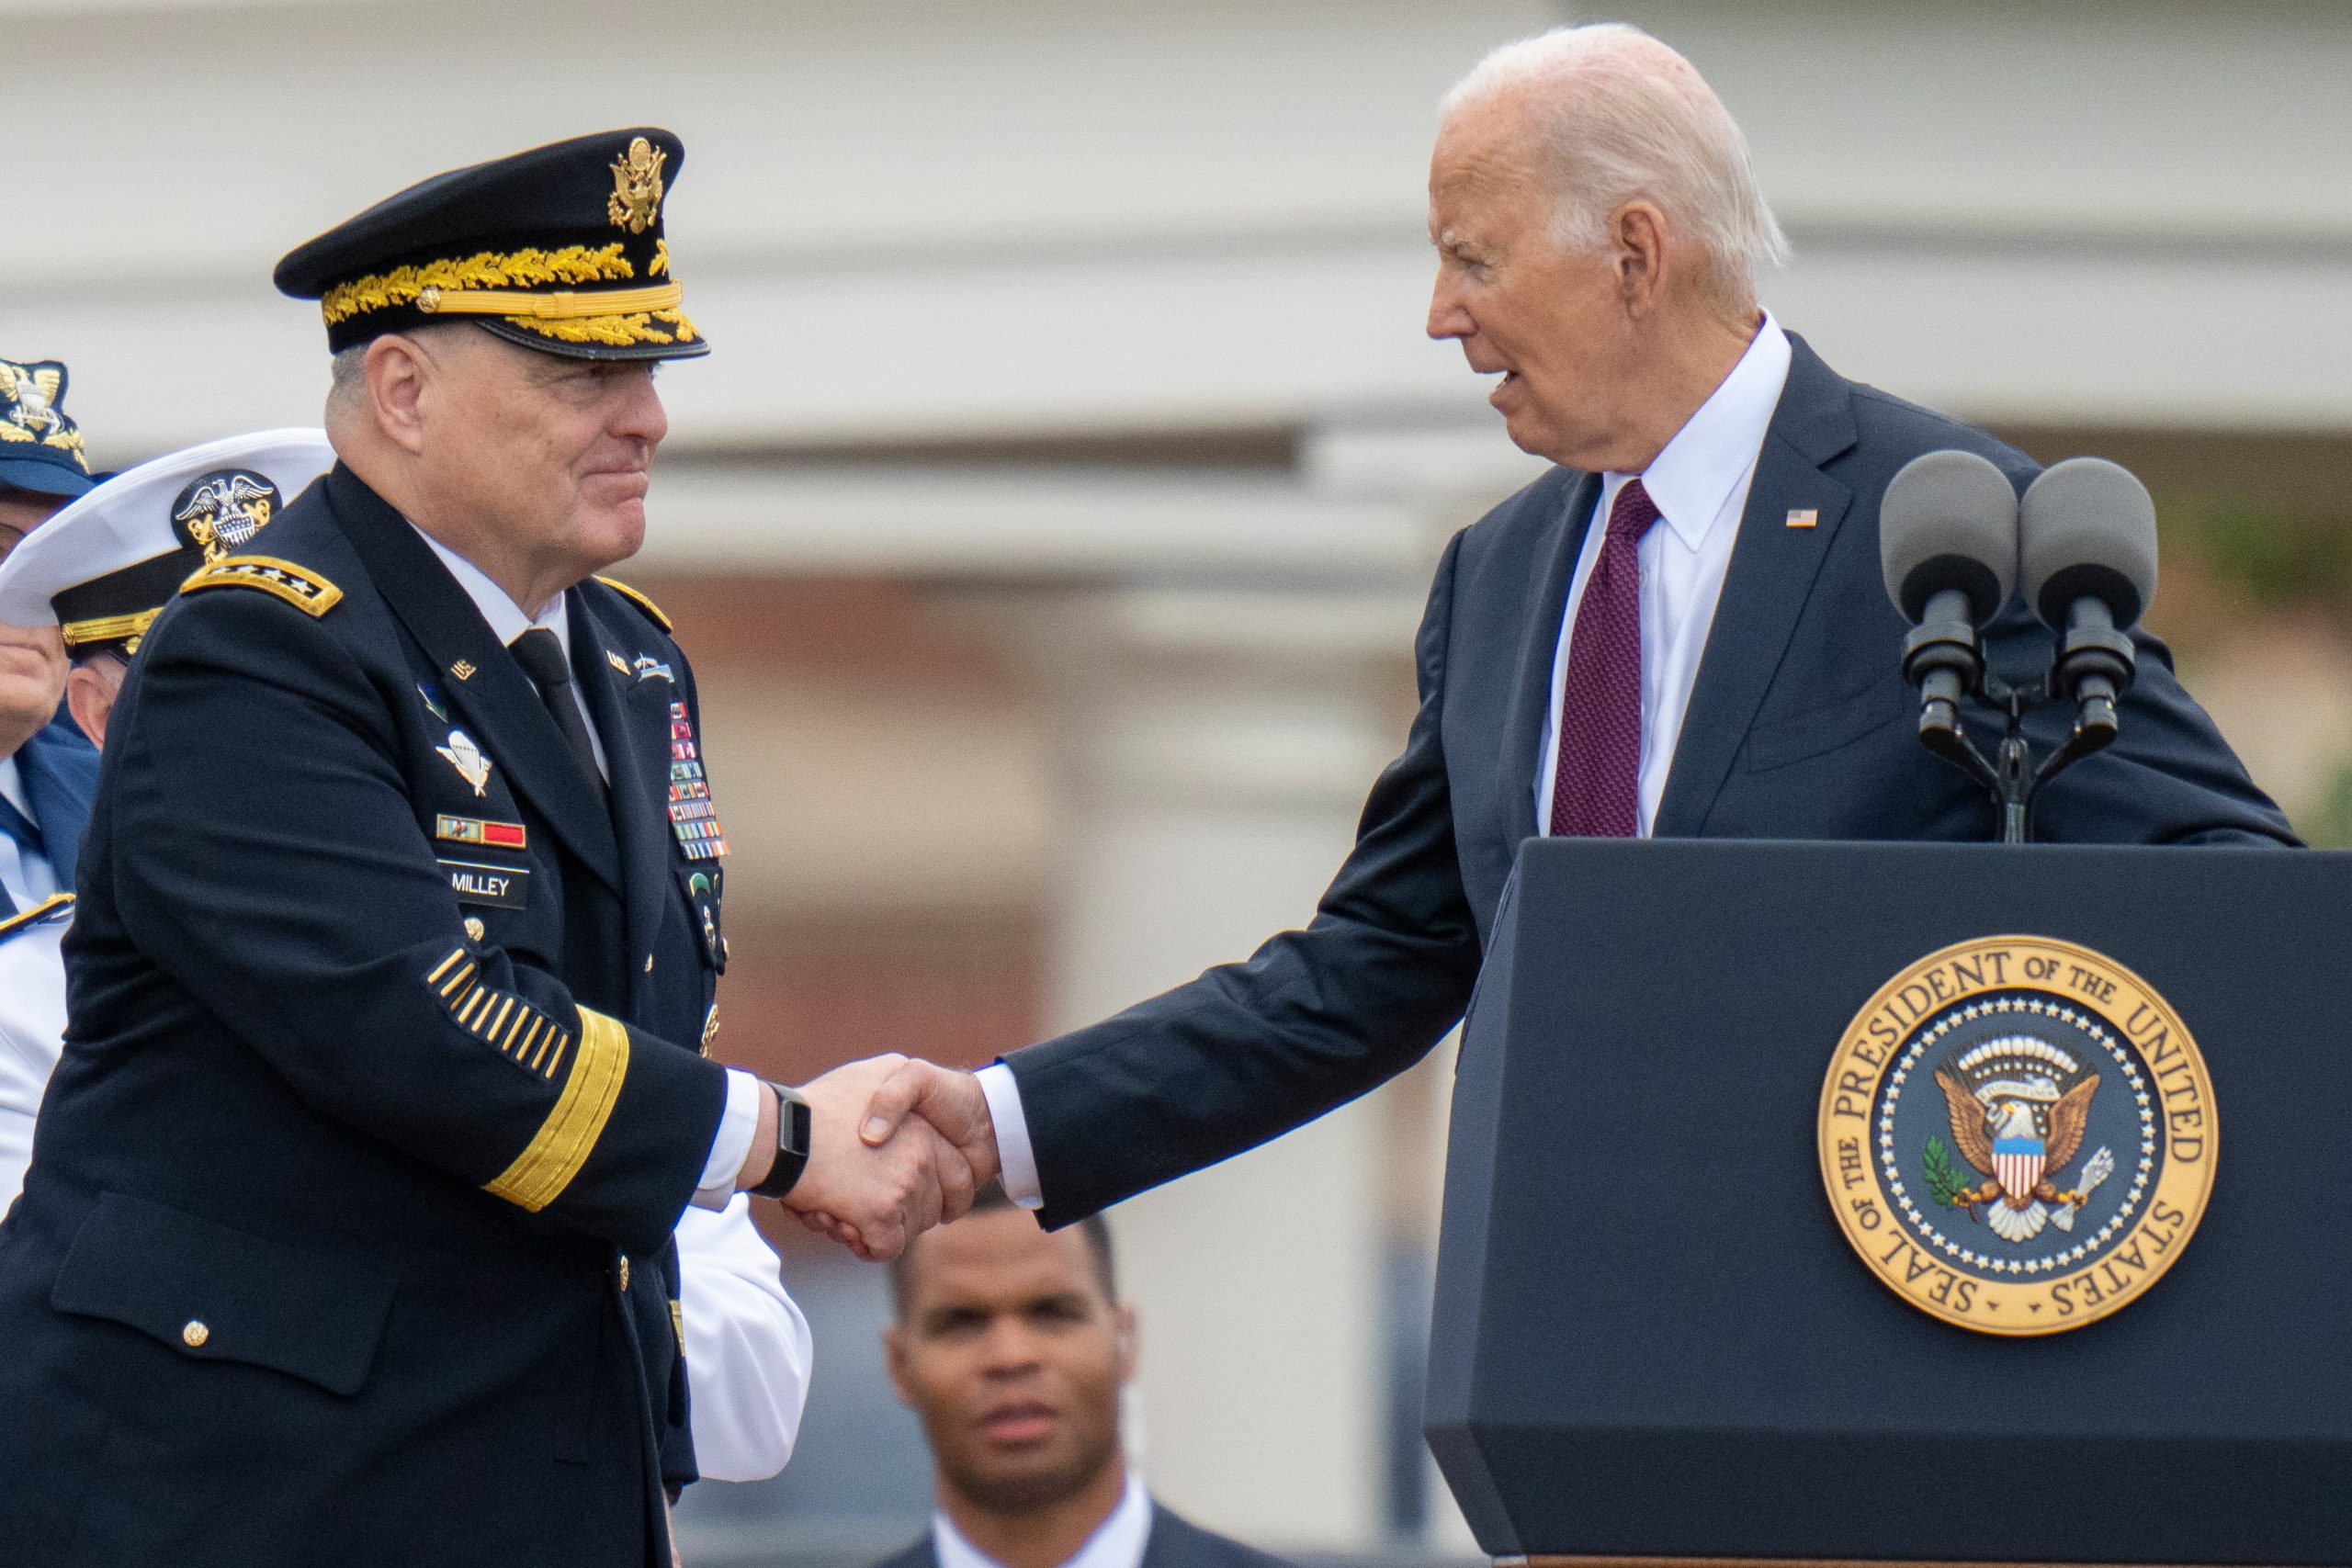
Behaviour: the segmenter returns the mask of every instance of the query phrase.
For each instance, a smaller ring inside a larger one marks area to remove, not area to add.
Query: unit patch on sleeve
[[[686,859],[695,861],[715,859],[729,853],[705,775],[686,705],[673,702],[670,707],[673,759],[667,808],[673,830]]]

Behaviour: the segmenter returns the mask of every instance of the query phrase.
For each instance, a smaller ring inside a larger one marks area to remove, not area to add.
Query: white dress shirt
[[[1638,779],[1637,833],[1651,833],[1763,443],[1791,367],[1789,338],[1767,311],[1745,355],[1639,477],[1662,516],[1639,545],[1642,677],[1641,758]],[[1577,611],[1604,541],[1608,512],[1631,474],[1606,472],[1573,574],[1556,644],[1538,770],[1532,781],[1539,833],[1548,833],[1558,751],[1563,690]],[[1042,1192],[1016,1081],[1009,1066],[997,1062],[977,1074],[992,1116],[1004,1191],[1023,1208],[1041,1207]]]
[[[1153,1515],[1151,1497],[1140,1477],[1130,1472],[1122,1496],[1114,1509],[1061,1568],[1138,1568],[1148,1544]],[[1001,1564],[978,1550],[960,1532],[944,1512],[934,1511],[933,1517],[933,1543],[938,1568],[1002,1568]]]
[[[676,1225],[692,1428],[700,1472],[715,1480],[761,1480],[780,1472],[792,1450],[808,1388],[812,1341],[804,1317],[781,1283],[779,1260],[751,1224],[748,1200],[732,1188],[755,1135],[762,1085],[749,1073],[728,1068],[726,1106],[692,1204]],[[553,631],[570,660],[571,638],[565,594],[559,594],[535,614],[527,614],[476,566],[419,529],[421,536],[469,595],[498,640],[506,645],[534,627]],[[576,683],[572,689],[600,772],[610,775],[604,744]]]
[[[1641,757],[1638,778],[1637,834],[1650,836],[1765,436],[1785,383],[1792,355],[1786,334],[1767,313],[1744,356],[1641,475],[1605,472],[1571,582],[1555,649],[1539,767],[1532,784],[1539,833],[1549,835],[1565,682],[1577,614],[1606,536],[1605,521],[1624,483],[1638,476],[1662,516],[1640,543]]]
[[[65,980],[60,944],[71,919],[60,916],[28,921],[0,938],[0,1212],[18,1195],[29,1160],[34,1125],[46,1086],[60,1058],[66,1020]]]
[[[16,912],[29,909],[58,891],[53,869],[44,854],[21,846],[5,832],[0,832],[0,889],[5,889]],[[28,820],[33,817],[14,754],[0,759],[0,795]]]

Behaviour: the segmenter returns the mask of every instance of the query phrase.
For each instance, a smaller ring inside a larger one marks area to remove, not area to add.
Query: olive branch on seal
[[[1930,1134],[1924,1143],[1923,1166],[1930,1195],[1937,1203],[1946,1207],[1958,1207],[1962,1196],[1972,1190],[1974,1184],[1966,1178],[1955,1163],[1951,1150],[1939,1135]]]

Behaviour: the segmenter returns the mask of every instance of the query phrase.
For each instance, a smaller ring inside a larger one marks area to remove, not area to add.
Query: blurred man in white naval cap
[[[15,1199],[29,1156],[30,1118],[65,1019],[58,944],[72,907],[75,863],[96,783],[96,755],[61,706],[67,680],[67,659],[54,626],[0,626],[0,1208]],[[62,362],[0,360],[0,563],[76,498],[94,489],[80,431],[64,409],[69,372]]]

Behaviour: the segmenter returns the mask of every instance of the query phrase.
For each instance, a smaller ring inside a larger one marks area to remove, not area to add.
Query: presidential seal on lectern
[[[2046,937],[1984,937],[1929,953],[1888,981],[1858,1013],[1841,1038],[1821,1096],[1817,1131],[1824,1182],[1845,1235],[1872,1271],[1907,1303],[1949,1323],[1986,1334],[2033,1337],[2075,1329],[2117,1311],[2144,1292],[2177,1258],[2203,1215],[2214,1175],[2217,1131],[2210,1078],[2188,1029],[2152,986],[2102,953]]]

